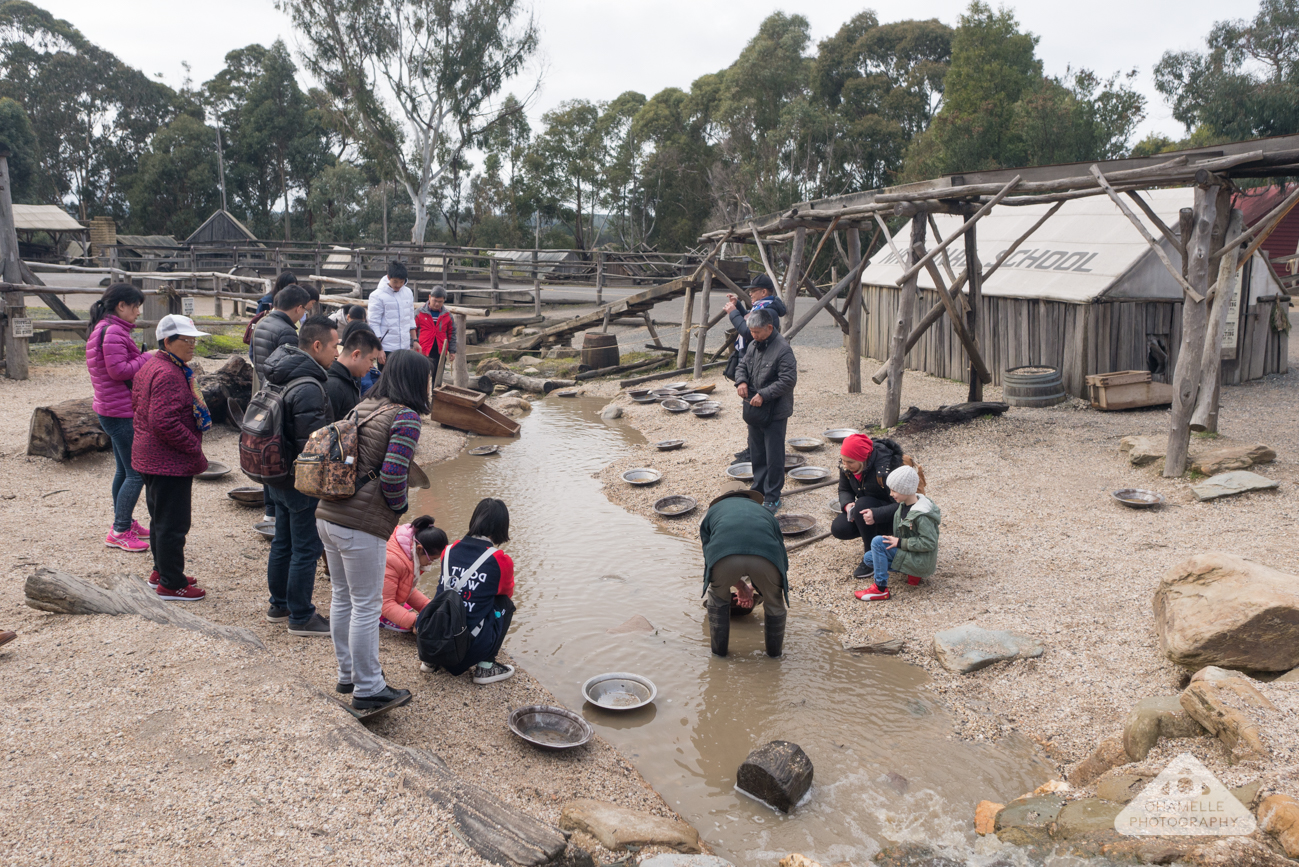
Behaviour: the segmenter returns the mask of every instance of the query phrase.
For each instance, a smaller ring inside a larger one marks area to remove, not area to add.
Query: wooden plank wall
[[[1003,372],[1018,366],[1047,365],[1059,367],[1067,393],[1086,398],[1086,375],[1124,370],[1148,370],[1148,335],[1162,336],[1168,351],[1167,372],[1155,379],[1170,383],[1181,340],[1181,301],[1122,301],[1076,304],[1054,301],[984,296],[979,323],[979,340],[994,383],[1000,386]],[[1232,384],[1287,370],[1287,336],[1270,330],[1271,299],[1251,307],[1242,320],[1240,362],[1224,362],[1225,381]],[[906,367],[957,381],[968,381],[969,359],[945,316],[921,337],[906,358]],[[895,287],[862,286],[870,315],[864,324],[865,355],[878,360],[886,359],[897,311],[898,291]],[[939,302],[935,292],[921,288],[917,301],[916,320]]]

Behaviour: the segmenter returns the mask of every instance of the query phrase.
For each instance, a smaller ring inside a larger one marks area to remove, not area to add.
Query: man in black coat
[[[249,355],[255,374],[255,388],[259,388],[266,383],[266,362],[280,346],[295,345],[298,341],[297,323],[303,319],[307,306],[311,302],[310,294],[302,287],[293,282],[279,289],[274,296],[274,308],[256,323],[250,342]],[[275,512],[266,486],[263,486],[265,505],[265,521],[270,522],[274,521]]]
[[[744,403],[743,415],[748,428],[748,441],[753,473],[752,489],[762,493],[764,507],[774,514],[780,506],[784,479],[784,461],[787,421],[793,411],[793,392],[797,382],[797,364],[792,348],[784,336],[775,331],[773,314],[765,308],[751,311],[746,320],[753,340],[740,362],[736,375],[736,392]]]
[[[267,485],[268,499],[275,507],[275,531],[268,560],[267,575],[270,598],[266,619],[272,623],[287,622],[290,635],[329,638],[329,621],[317,612],[312,600],[317,561],[324,550],[314,522],[318,500],[295,490],[292,472],[284,486]],[[287,459],[295,461],[312,433],[334,420],[326,389],[327,368],[337,357],[337,325],[327,317],[319,316],[308,319],[300,328],[297,346],[281,346],[266,361],[267,382],[285,387],[283,436]]]
[[[369,328],[358,328],[351,331],[342,343],[342,350],[337,358],[328,369],[326,387],[333,419],[340,420],[346,417],[360,401],[362,395],[361,380],[371,369],[376,359],[383,355],[381,343]]]

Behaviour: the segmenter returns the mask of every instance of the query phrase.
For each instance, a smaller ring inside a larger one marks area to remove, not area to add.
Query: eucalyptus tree
[[[518,0],[277,0],[277,8],[288,13],[305,44],[303,62],[336,106],[347,108],[334,116],[355,125],[348,131],[353,139],[364,141],[370,150],[389,158],[416,214],[411,241],[422,244],[428,227],[430,195],[450,165],[490,129],[510,115],[497,99],[506,83],[522,71],[538,44],[538,28]]]

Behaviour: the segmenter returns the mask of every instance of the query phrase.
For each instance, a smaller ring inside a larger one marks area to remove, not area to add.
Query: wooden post
[[[981,301],[982,271],[977,249],[977,227],[973,227],[965,234],[964,241],[966,257],[965,272],[968,276],[968,298],[965,319],[965,330],[977,348],[979,344],[978,325],[978,313]],[[969,375],[968,402],[978,402],[983,400],[983,381],[977,372],[975,362],[971,359]]]
[[[1209,301],[1212,305],[1206,329],[1206,337],[1200,365],[1199,394],[1190,424],[1191,431],[1216,431],[1221,382],[1221,357],[1226,321],[1226,312],[1234,297],[1240,282],[1240,272],[1237,267],[1242,247],[1238,244],[1226,250],[1220,259],[1216,289]],[[1232,209],[1226,235],[1233,238],[1243,231],[1243,214],[1239,209]]]
[[[217,319],[224,318],[222,292],[222,281],[220,277],[213,275],[214,306],[214,314]]]
[[[687,288],[684,298],[677,363],[676,368],[681,369],[686,367],[689,351],[689,342],[693,317],[693,312],[695,296],[693,281]]]
[[[847,362],[848,390],[849,394],[860,394],[862,390],[861,360],[862,344],[862,311],[859,299],[862,292],[860,276],[849,285],[847,307],[848,327],[846,356]],[[862,254],[859,228],[846,229],[848,260],[849,269],[855,268],[861,260]]]
[[[491,256],[489,262],[489,275],[490,287],[493,293],[497,293],[500,289],[499,270],[499,261],[496,256]]]
[[[467,364],[467,346],[461,346],[460,351],[456,353],[453,365],[453,385],[463,388],[468,387],[469,379]],[[465,314],[453,313],[453,321],[457,334],[463,336],[466,332],[466,319]]]
[[[9,151],[0,149],[0,278],[9,283],[24,283],[12,204],[9,172],[7,162]],[[16,319],[26,319],[25,298],[22,292],[3,292],[3,296],[5,367],[6,378],[17,380],[27,380],[29,370],[29,355],[28,338],[16,336],[14,324]]]
[[[603,304],[604,279],[604,255],[602,251],[596,251],[596,304],[599,305]]]
[[[710,314],[710,297],[712,288],[713,276],[711,271],[705,270],[703,277],[701,323],[697,339],[693,372],[693,379],[697,380],[701,378],[705,352],[705,346],[708,329],[707,325]]]
[[[664,346],[660,337],[656,330],[649,311],[642,311],[642,316],[647,330],[655,344],[660,347]]]
[[[441,275],[442,289],[449,290],[450,262],[449,250],[444,247],[442,258],[442,271]]]
[[[909,268],[910,277],[902,284],[898,316],[895,325],[892,340],[886,396],[882,425],[887,428],[897,425],[900,413],[901,389],[906,350],[905,341],[911,330],[918,290],[918,274],[920,269],[913,265]],[[922,215],[918,215],[911,220],[911,241],[909,261],[913,263],[923,262],[925,254],[926,221]]]
[[[806,243],[806,228],[798,227],[795,231],[790,260],[785,272],[785,296],[784,300],[787,310],[788,321],[794,321],[794,316],[797,296],[801,286],[802,264]]]
[[[541,316],[541,287],[540,272],[538,266],[539,257],[538,250],[534,249],[532,252],[532,272],[534,299],[534,316]]]
[[[1189,447],[1190,431],[1189,426],[1200,384],[1200,372],[1207,322],[1205,297],[1209,287],[1209,260],[1211,252],[1211,237],[1216,217],[1217,187],[1195,187],[1194,206],[1186,260],[1188,290],[1183,296],[1180,349],[1173,380],[1173,400],[1163,477],[1178,478],[1186,471]]]

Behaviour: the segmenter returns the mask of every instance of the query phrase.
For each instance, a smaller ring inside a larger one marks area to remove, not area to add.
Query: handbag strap
[[[497,548],[489,546],[477,560],[461,574],[474,574],[483,563],[497,552]],[[443,577],[450,579],[450,574],[448,570],[448,559],[452,548],[460,542],[448,546],[444,551],[442,561]],[[475,639],[481,631],[486,621],[485,617],[470,633]]]

